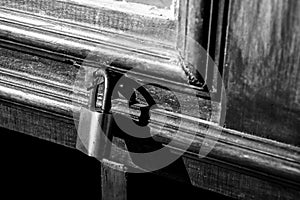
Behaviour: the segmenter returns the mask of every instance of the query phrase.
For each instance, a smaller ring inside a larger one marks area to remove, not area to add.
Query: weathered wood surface
[[[116,163],[107,160],[103,160],[101,168],[102,184],[101,191],[102,189],[102,200],[126,200],[128,195],[127,194],[127,183],[126,170],[124,166],[124,165]]]
[[[299,175],[299,149],[286,145],[262,139],[225,129],[220,137],[216,146],[206,159],[198,159],[198,153],[203,141],[207,124],[203,122],[190,120],[187,126],[180,133],[180,138],[190,138],[193,131],[197,131],[197,137],[184,157],[184,164],[179,168],[156,172],[160,175],[206,189],[233,197],[247,199],[253,198],[252,192],[257,197],[273,198],[290,199],[295,198],[300,195],[296,188]],[[1,126],[10,129],[71,147],[75,147],[76,139],[76,131],[72,115],[72,86],[77,67],[43,58],[10,50],[1,49],[1,88]],[[154,129],[155,140],[161,143],[166,143],[175,138],[174,128],[178,120],[176,115],[165,118],[166,113],[159,111],[152,113],[153,121],[150,125]],[[122,138],[117,138],[116,143],[121,149],[112,149],[111,160],[121,163],[128,167],[137,167],[130,158],[130,154],[125,151],[126,141]],[[126,113],[126,104],[121,100],[114,103],[114,111],[121,113]],[[163,91],[157,90],[160,94],[150,90],[159,103],[165,103]],[[261,187],[278,193],[266,193],[253,185],[261,185]],[[147,144],[135,143],[130,144],[140,148],[148,148]],[[167,123],[167,127],[160,133],[158,128],[163,123]],[[176,148],[180,148],[181,144],[188,141],[179,140]],[[209,119],[209,115],[205,114],[200,118]],[[27,74],[27,80],[19,73]],[[112,173],[118,177],[125,175]],[[203,112],[208,113],[210,104],[207,104],[208,110]],[[204,110],[206,100],[202,101]],[[72,73],[65,73],[68,68]],[[212,168],[217,170],[215,174],[215,170],[208,170]],[[282,189],[283,186],[290,189]],[[244,184],[245,180],[250,180]],[[231,163],[226,164],[221,162]]]
[[[1,45],[10,48],[14,46],[19,50],[39,55],[48,57],[73,64],[85,62],[85,65],[92,65],[97,68],[102,64],[111,64],[111,68],[118,65],[117,70],[126,71],[130,73],[144,75],[143,79],[151,78],[152,83],[161,83],[161,78],[165,78],[164,82],[172,89],[178,90],[182,92],[193,93],[198,90],[199,96],[204,94],[196,88],[192,88],[188,83],[188,79],[181,65],[178,56],[172,47],[163,45],[155,42],[148,42],[134,38],[127,37],[123,35],[100,34],[97,30],[55,20],[49,20],[37,17],[30,14],[20,13],[1,8],[0,12],[2,24],[0,33],[1,39]],[[40,27],[35,25],[40,23],[45,24],[51,28]],[[146,44],[146,48],[142,47]]]
[[[45,24],[50,25],[56,24],[52,29],[25,24],[15,19],[19,17],[6,18],[2,16],[1,46],[8,48],[17,48],[40,56],[33,56],[1,49],[1,111],[1,126],[17,131],[69,146],[74,147],[76,139],[76,131],[73,124],[71,100],[73,75],[76,70],[74,66],[39,57],[47,54],[49,58],[73,64],[77,62],[76,57],[84,58],[95,43],[101,46],[102,55],[115,56],[120,59],[118,64],[134,64],[144,70],[153,67],[157,68],[156,75],[166,69],[171,71],[172,66],[178,67],[176,63],[170,64],[170,49],[166,52],[154,45],[154,51],[146,52],[128,46],[112,45],[112,41],[103,44],[103,38],[98,40],[93,37],[96,31],[60,22],[53,20]],[[268,199],[298,199],[300,195],[299,186],[299,177],[300,173],[299,160],[300,150],[296,147],[249,135],[229,129],[224,129],[215,147],[206,159],[199,159],[198,154],[208,126],[212,126],[217,132],[219,127],[209,122],[211,105],[207,99],[198,98],[202,109],[200,119],[190,118],[186,127],[180,134],[181,138],[188,139],[196,130],[197,136],[184,156],[184,167],[182,173],[167,171],[162,171],[157,173],[177,180],[184,181],[193,185],[236,198],[245,199],[263,198]],[[283,77],[279,63],[285,61],[293,72],[295,65],[290,63],[299,61],[298,56],[294,57],[297,48],[292,41],[297,41],[298,35],[290,36],[283,31],[277,32],[279,20],[285,29],[296,29],[298,17],[295,10],[299,4],[295,2],[291,4],[282,3],[283,8],[276,2],[272,2],[272,6],[277,5],[272,10],[293,20],[291,26],[283,22],[290,22],[287,18],[270,15],[277,20],[272,21],[270,28],[273,36],[280,45],[276,48],[269,43],[271,55],[266,55],[262,53],[253,57],[255,51],[265,39],[265,21],[258,20],[258,24],[252,17],[256,16],[247,6],[249,1],[240,2],[232,1],[227,63],[229,102],[227,126],[240,131],[266,136],[277,139],[286,136],[276,136],[275,132],[268,131],[271,123],[265,123],[269,118],[265,118],[265,114],[274,115],[286,109],[289,114],[299,110],[299,103],[293,104],[289,100],[297,97],[297,88],[293,80],[297,77],[295,73],[287,74],[288,79],[282,79],[283,83],[289,80],[292,87],[283,86],[279,89],[279,93],[286,89],[293,96],[286,99],[282,95],[270,92],[271,96],[275,94],[275,104],[285,99],[291,104],[282,104],[275,113],[266,112],[266,108],[259,95],[269,102],[274,103],[268,99],[269,92],[262,92],[257,95],[251,96],[251,92],[257,88],[261,82],[270,84],[268,78],[271,74],[276,86],[281,86],[275,77]],[[155,138],[159,142],[165,144],[172,139],[176,138],[174,128],[178,117],[175,112],[168,120],[169,126]],[[128,152],[113,149],[113,155],[111,159],[131,167],[137,167],[130,161]],[[300,120],[292,117],[287,117],[292,126],[288,126],[282,119],[276,121],[283,122],[283,126],[276,126],[280,133],[296,133],[288,130],[296,128],[293,119]],[[155,131],[165,121],[166,112],[158,112],[154,113],[155,118],[151,124]],[[279,47],[290,54],[281,54],[280,60],[269,60],[269,56],[281,52]],[[118,100],[115,111],[121,113],[127,113],[123,102]],[[252,42],[248,51],[244,46],[239,46],[245,38]],[[62,26],[71,27],[75,33],[58,31]],[[164,95],[156,93],[154,89],[152,94],[157,95],[159,102],[165,103]],[[249,77],[263,77],[257,82],[247,82]],[[141,59],[128,60],[128,53],[132,53]],[[260,60],[263,54],[268,68],[264,68]],[[268,6],[263,4],[256,9],[265,11]],[[118,138],[120,147],[124,147],[124,138]],[[187,140],[180,140],[175,148],[179,148]],[[165,76],[176,76],[179,80],[186,76],[168,74]],[[246,13],[242,21],[237,13]],[[254,61],[263,73],[256,71]],[[268,12],[259,12],[263,19]],[[196,116],[193,109],[189,116]],[[236,115],[241,122],[236,124]],[[143,148],[141,144],[135,144],[138,148]],[[259,35],[251,34],[253,29]],[[30,76],[26,78],[21,73],[25,73]],[[251,31],[246,31],[250,23]],[[251,102],[244,107],[246,100]],[[297,143],[294,136],[292,144]],[[222,43],[220,37],[217,43]],[[165,56],[159,56],[162,51]],[[159,65],[162,61],[166,65]],[[260,5],[259,1],[253,4]],[[126,39],[117,41],[130,41]],[[282,37],[286,43],[281,42]],[[23,16],[27,14],[18,13]],[[254,70],[255,75],[251,76]],[[239,57],[234,55],[244,55]],[[251,89],[249,93],[247,88]]]
[[[199,0],[189,0],[191,1],[179,0],[178,23],[177,48],[184,59],[185,63],[183,67],[190,79],[190,83],[201,87],[204,83],[212,93],[212,94],[220,96],[220,91],[217,95],[215,92],[221,90],[222,85],[221,78],[223,69],[227,28],[228,18],[228,11],[229,1],[207,0],[203,1]]]
[[[276,1],[268,0],[263,1],[257,0],[233,0],[230,12],[229,41],[225,78],[228,77],[228,81],[227,94],[228,98],[227,121],[226,126],[233,129],[263,137],[272,139],[294,145],[300,145],[300,2],[296,0],[285,1],[281,0]]]
[[[210,28],[210,21],[211,17],[210,8],[210,1],[199,1],[195,0],[187,1],[181,0],[179,2],[178,25],[177,44],[177,48],[186,63],[183,67],[192,84],[197,85],[201,87],[206,79],[206,61],[202,61],[206,58],[206,52],[201,52],[202,48],[207,49],[208,45],[208,35]],[[194,56],[196,54],[204,53],[204,55]],[[199,57],[204,59],[198,59]]]
[[[151,9],[147,10],[143,13],[138,14],[141,8],[127,4],[130,12],[126,12],[126,9],[120,10],[116,10],[114,7],[110,8],[101,7],[101,2],[96,1],[92,1],[93,5],[88,2],[84,1],[60,0],[55,0],[51,1],[45,0],[2,0],[0,3],[0,7],[28,12],[39,16],[48,17],[65,21],[77,23],[86,26],[95,28],[104,32],[110,32],[113,34],[123,34],[146,39],[150,39],[169,44],[174,44],[176,36],[176,22],[174,18],[162,17],[158,14],[154,15],[150,14]],[[39,25],[43,27],[43,24]]]

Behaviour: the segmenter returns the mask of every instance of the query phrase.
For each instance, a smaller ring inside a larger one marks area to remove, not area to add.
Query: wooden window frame
[[[95,50],[95,44],[97,44],[97,55],[111,58],[122,68],[135,67],[139,73],[132,75],[136,77],[149,78],[153,82],[159,83],[163,77],[167,86],[181,93],[191,94],[197,91],[200,103],[203,107],[202,113],[204,120],[191,119],[191,122],[202,128],[210,126],[217,130],[221,129],[218,125],[212,124],[206,114],[210,112],[204,108],[209,104],[221,108],[220,102],[208,102],[209,94],[201,88],[189,84],[189,78],[178,57],[178,50],[183,55],[190,50],[186,38],[191,38],[198,42],[208,51],[219,67],[219,72],[223,74],[224,57],[226,46],[227,12],[230,6],[230,1],[223,2],[211,1],[208,7],[203,1],[193,0],[180,0],[178,12],[178,31],[175,41],[156,42],[151,36],[143,38],[139,33],[124,34],[109,32],[61,20],[52,19],[46,16],[38,16],[32,13],[19,10],[17,0],[15,8],[0,7],[0,47],[20,51],[63,63],[74,65],[80,65],[87,54]],[[300,172],[300,165],[298,161],[298,149],[291,146],[262,138],[223,128],[218,144],[206,158],[200,159],[197,154],[204,138],[204,134],[200,131],[189,149],[185,154],[184,158],[191,183],[195,186],[233,197],[240,198],[240,188],[230,188],[238,182],[247,181],[248,185],[241,186],[246,199],[251,197],[256,185],[262,185],[277,193],[263,194],[265,190],[255,190],[257,196],[269,195],[270,199],[274,197],[295,194],[289,190],[283,190],[276,183],[283,182],[291,188],[297,188]],[[70,88],[58,83],[51,85],[49,81],[32,77],[24,77],[21,73],[11,70],[1,70],[1,118],[5,119],[0,122],[2,127],[34,136],[74,148],[76,137],[72,121],[70,101]],[[116,155],[115,160],[127,166],[135,167],[128,160],[124,160],[124,155]],[[208,18],[202,13],[192,11],[199,10],[202,5],[212,9],[203,13],[209,13]],[[185,126],[184,131],[180,133],[182,138],[188,138],[192,130]],[[49,126],[59,126],[54,124],[59,124],[61,131],[50,131]],[[217,176],[205,180],[203,173],[212,173]],[[116,108],[116,112],[125,112],[124,105],[120,102],[120,106]],[[203,17],[206,26],[194,20],[198,17]],[[171,129],[170,132],[162,136],[162,141],[170,139]],[[34,118],[30,120],[15,120],[24,117],[24,113],[28,113],[28,118]],[[179,174],[167,174],[176,179],[182,179]],[[141,44],[147,45],[148,51],[141,50]],[[146,77],[142,75],[149,71],[151,67],[151,75]],[[158,119],[152,123],[158,124],[162,122]],[[32,120],[36,120],[41,123],[32,124]],[[185,141],[178,141],[178,147],[173,148],[180,148],[180,143]],[[11,111],[9,115],[4,114],[7,110]],[[46,124],[38,120],[48,120]],[[162,110],[158,115],[165,115]],[[233,179],[225,178],[232,175]],[[219,182],[225,183],[217,186]],[[206,80],[214,80],[212,77]],[[43,129],[44,131],[34,131]]]

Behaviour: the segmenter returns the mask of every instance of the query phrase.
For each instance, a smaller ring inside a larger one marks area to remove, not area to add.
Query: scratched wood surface
[[[117,10],[112,6],[107,8],[101,6],[101,2],[93,2],[93,4],[89,4],[84,1],[60,0],[51,1],[45,0],[4,0],[0,2],[0,7],[13,9],[34,14],[40,16],[48,17],[92,27],[104,31],[111,32],[115,34],[123,34],[131,36],[154,40],[169,44],[174,44],[176,36],[176,22],[173,14],[172,17],[160,17],[160,14],[151,15],[151,10],[146,9],[144,13],[139,13],[142,8],[126,5],[132,11],[126,13],[126,9]],[[149,15],[145,15],[149,12]]]
[[[274,57],[274,65],[268,64],[273,62],[269,60],[270,55],[279,55],[276,46],[269,49],[271,53],[263,57],[267,62],[261,65],[262,53],[256,56],[253,52],[264,41],[262,28],[257,28],[257,24],[264,28],[265,20],[251,21],[257,10],[266,10],[267,6],[259,2],[251,3],[247,1],[239,2],[233,0],[230,15],[232,16],[231,21],[229,37],[229,54],[227,59],[229,90],[228,126],[233,129],[294,144],[298,141],[294,130],[297,125],[293,120],[292,113],[299,110],[298,104],[280,104],[279,111],[269,113],[261,99],[266,100],[277,106],[269,97],[269,92],[264,92],[262,97],[258,95],[251,96],[247,89],[257,91],[258,84],[268,82],[270,73],[277,86],[281,86],[273,73],[284,83],[287,79],[283,80],[279,63],[286,62],[292,71],[295,65],[290,63],[299,61],[294,50],[298,48],[292,41],[297,41],[298,35],[291,37],[283,31],[275,35],[276,42],[283,46],[282,51],[290,53],[287,59],[283,54],[278,61]],[[200,159],[189,151],[189,155],[184,156],[184,169],[179,172],[159,172],[159,174],[202,188],[236,198],[245,199],[298,199],[300,195],[298,180],[291,174],[284,174],[287,170],[298,172],[297,164],[298,150],[292,146],[287,147],[281,144],[257,138],[252,138],[239,132],[231,132],[225,129],[222,138],[208,159]],[[76,132],[70,113],[72,112],[71,107],[67,105],[70,101],[70,85],[74,79],[73,74],[73,66],[38,57],[1,49],[1,87],[2,91],[0,104],[1,114],[1,126],[20,132],[33,135],[38,137],[69,146],[73,148],[76,140]],[[298,26],[296,11],[299,7],[298,3],[283,3],[273,2],[271,12],[276,11],[292,21],[292,26],[286,24],[291,21],[273,14],[275,19],[271,24],[272,34],[278,29],[278,21],[282,20],[281,25],[295,34]],[[288,141],[287,136],[277,135],[276,131],[268,131],[272,128],[270,121],[280,121],[281,127],[276,126],[279,134],[289,134],[293,136],[293,142]],[[117,162],[127,163],[126,152],[116,152],[114,155]],[[107,170],[109,176],[122,180],[126,183],[125,173],[116,173]],[[256,73],[254,77],[261,77],[257,83],[249,81],[247,72],[248,68]],[[278,120],[276,113],[284,113],[286,106],[290,127],[285,120]],[[298,87],[283,87],[278,92],[287,90],[289,94],[296,96]],[[204,109],[201,118],[208,119],[209,105],[204,102]],[[270,94],[275,96],[275,103],[281,102],[284,97],[271,90]],[[250,42],[248,54],[242,52],[248,48],[240,47],[247,38]],[[245,31],[252,21],[251,31],[255,29],[259,36]],[[32,76],[27,80],[18,75],[18,71]],[[266,66],[272,73],[261,67],[262,72],[255,71],[257,66]],[[257,145],[258,150],[251,145],[254,140],[263,146]],[[241,23],[240,15],[236,14],[246,13]],[[272,151],[274,146],[280,148],[280,151]],[[265,16],[267,12],[259,12],[259,16]],[[48,79],[54,79],[53,85],[49,84]],[[266,115],[275,115],[275,118],[267,118]],[[290,179],[279,178],[283,174]],[[260,156],[266,156],[267,160],[262,160]],[[284,154],[285,150],[292,153],[288,155]],[[41,75],[40,83],[36,82]],[[240,119],[240,123],[236,123],[236,119]],[[134,146],[142,146],[133,142]],[[70,74],[64,73],[70,69]],[[292,77],[291,84],[295,84]],[[287,167],[284,171],[281,166]],[[271,19],[268,17],[261,17],[265,19]],[[261,5],[256,7],[251,4]],[[282,38],[285,43],[280,43]],[[292,75],[288,73],[288,79]],[[285,47],[286,43],[291,46]],[[251,40],[255,41],[253,46]],[[285,127],[288,131],[283,131]],[[233,134],[236,138],[232,139]],[[235,55],[244,55],[239,57]]]
[[[56,97],[51,97],[60,101],[69,102],[77,99],[72,99],[71,94],[77,91],[72,87],[76,86],[75,81],[77,81],[81,78],[78,67],[68,64],[51,60],[28,54],[21,53],[3,48],[0,48],[0,77],[4,80],[9,80],[5,75],[17,73],[20,76],[27,76],[29,80],[27,81],[14,80],[16,84],[26,85],[30,87],[36,87],[36,93],[42,92],[40,93],[48,92],[48,94],[55,93]],[[158,88],[154,86],[146,86],[148,91],[160,107],[161,108],[169,111],[178,112],[206,120],[212,120],[212,109],[215,113],[219,108],[217,103],[213,103],[206,99],[196,99],[196,97],[189,97],[184,94],[175,93],[166,89]],[[36,77],[49,80],[50,82],[45,84],[41,91],[40,86],[34,81],[39,81]],[[72,115],[73,110],[69,107],[66,115]],[[59,83],[58,87],[53,87],[54,83],[51,86],[51,82]],[[137,96],[142,103],[146,101],[139,95]],[[49,111],[61,112],[59,111],[48,107]],[[191,101],[193,103],[198,102],[199,106],[191,105]],[[30,99],[28,99],[28,103],[30,103]],[[67,95],[70,98],[66,98]]]
[[[1,116],[0,126],[19,132],[37,137],[74,148],[77,135],[72,114],[71,101],[72,87],[70,87],[74,81],[76,68],[70,65],[31,55],[1,48],[1,60],[0,81],[1,97],[0,104]],[[179,161],[179,166],[156,172],[159,176],[164,176],[175,181],[183,182],[190,187],[194,186],[235,198],[250,199],[257,197],[267,199],[291,199],[299,197],[300,193],[293,184],[288,183],[289,179],[283,179],[278,176],[279,182],[267,173],[281,174],[285,172],[277,164],[283,162],[284,166],[288,166],[297,171],[295,160],[298,156],[297,152],[285,147],[280,147],[282,151],[269,152],[268,146],[270,141],[264,141],[255,146],[270,155],[266,159],[258,160],[258,156],[264,155],[264,153],[258,153],[250,146],[253,139],[248,140],[237,135],[233,138],[224,131],[217,146],[210,154],[211,159],[199,159],[197,155],[202,140],[198,137],[188,156],[184,156],[184,160]],[[125,140],[116,136],[116,144],[122,149],[113,149],[110,159],[130,167],[136,167],[130,158],[129,152],[124,151],[126,143],[136,148],[154,148],[151,144]],[[174,134],[174,129],[177,121],[169,117],[167,124],[172,125],[163,134],[165,138],[157,141],[168,141]],[[126,187],[126,172],[110,171],[106,168],[104,173],[113,178],[122,180]],[[275,168],[279,173],[269,170],[273,158],[273,154],[276,158]],[[159,96],[158,101],[164,102],[164,93],[160,92],[153,95]],[[155,113],[154,117],[161,120],[165,120],[161,113]],[[288,156],[291,161],[282,161],[281,156]],[[27,80],[17,75],[20,73],[27,74]],[[295,153],[295,155],[284,155],[284,150]],[[188,138],[188,133],[180,132],[183,138]],[[232,163],[229,166],[215,159]],[[252,171],[262,165],[259,171]],[[67,69],[74,73],[65,73]],[[242,166],[251,171],[242,170]],[[203,115],[204,120],[210,115]],[[257,161],[250,163],[249,159]],[[120,190],[120,194],[126,191]],[[277,192],[266,192],[264,190]],[[108,196],[113,195],[107,192]],[[51,86],[49,82],[53,81]],[[294,175],[290,173],[289,177]]]
[[[188,1],[182,0],[179,3],[178,25],[177,44],[178,49],[187,64],[183,67],[190,79],[192,84],[200,86],[204,83],[208,86],[211,86],[210,90],[213,91],[213,88],[217,88],[221,86],[221,81],[219,80],[222,74],[224,59],[224,52],[225,48],[228,17],[228,9],[229,1],[227,0],[222,1],[210,0],[200,1],[202,0],[192,0]],[[207,51],[209,54],[209,59],[207,56]]]
[[[228,93],[227,127],[252,134],[299,146],[300,144],[300,13],[300,2],[296,0],[285,1],[281,0],[276,1],[268,0],[263,1],[257,0],[233,0],[230,12],[229,41],[225,78],[228,78],[227,95]]]
[[[106,160],[102,162],[101,173],[102,188],[101,186],[102,194],[102,199],[105,200],[113,199],[116,200],[127,200],[127,176],[125,172],[124,165],[116,163],[114,163]]]

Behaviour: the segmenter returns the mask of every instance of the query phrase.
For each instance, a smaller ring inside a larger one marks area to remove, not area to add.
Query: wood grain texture
[[[146,78],[151,78],[158,83],[157,79],[165,78],[164,82],[169,82],[168,86],[187,91],[191,89],[187,82],[187,78],[180,64],[181,63],[173,47],[163,45],[155,42],[148,42],[120,35],[103,34],[94,29],[57,21],[58,20],[48,20],[23,13],[5,10],[1,10],[0,14],[2,22],[1,29],[1,45],[10,48],[14,48],[41,55],[72,63],[76,62],[80,63],[85,62],[86,65],[92,65],[99,68],[99,64],[108,64],[113,68],[119,70],[142,75]],[[34,24],[48,24],[51,28],[39,27]],[[186,87],[181,87],[181,85],[186,85]],[[144,49],[143,45],[147,45]],[[193,88],[192,93],[196,88]]]
[[[1,7],[9,8],[27,12],[40,16],[48,17],[84,25],[105,31],[125,34],[146,39],[158,40],[161,42],[171,44],[175,42],[176,26],[176,22],[172,19],[165,19],[153,16],[145,16],[137,14],[133,12],[125,12],[104,8],[100,6],[93,6],[83,3],[78,3],[70,1],[64,1],[56,0],[52,1],[44,0],[5,0],[0,2]]]
[[[26,103],[31,106],[35,106],[38,105],[52,112],[63,113],[68,116],[72,115],[73,110],[72,109],[71,101],[77,101],[76,97],[71,98],[73,93],[78,95],[78,102],[85,102],[87,96],[78,94],[74,88],[75,81],[80,79],[79,71],[78,67],[64,63],[55,61],[32,55],[6,49],[0,48],[1,51],[0,56],[0,83],[4,86],[11,88],[13,90],[7,91],[3,86],[2,98],[4,98],[18,102]],[[189,102],[194,102],[196,97],[188,97],[184,94],[177,93],[177,98],[172,91],[148,85],[147,89],[159,106],[160,108],[175,112],[181,112],[184,114],[206,120],[214,120],[210,110],[219,110],[219,103],[213,103],[206,99],[201,99],[197,100],[199,106],[199,110],[191,110],[194,106]],[[115,107],[119,108],[127,104],[124,100],[115,102]],[[17,90],[30,91],[34,96],[22,97],[23,93]],[[145,104],[145,100],[138,94],[138,100]],[[52,102],[43,101],[43,98],[51,98]],[[179,106],[178,97],[183,105]],[[152,115],[160,115],[156,111]],[[179,118],[175,116],[169,119]],[[57,102],[65,103],[59,105]],[[58,110],[56,109],[60,107],[63,109]],[[35,97],[40,95],[39,99]],[[98,103],[102,103],[100,99]],[[10,95],[12,93],[15,95]]]
[[[95,39],[94,35],[103,36],[92,29],[83,28],[59,21],[51,21],[50,25],[55,24],[54,28],[36,27],[32,24],[22,22],[23,16],[18,19],[1,17],[1,46],[7,48],[18,49],[35,55],[28,55],[15,51],[1,49],[2,58],[1,63],[0,91],[2,105],[1,120],[1,126],[55,142],[73,147],[76,140],[76,131],[73,124],[71,100],[73,73],[76,68],[69,63],[80,65],[80,60],[86,56],[96,43],[101,47],[102,56],[111,56],[118,59],[118,63],[113,67],[120,68],[125,68],[132,65],[144,72],[150,69],[154,71],[152,75],[161,75],[165,70],[169,70],[164,78],[173,77],[186,81],[185,77],[176,61],[170,64],[172,56],[172,50],[155,46],[154,50],[146,52],[131,46],[135,42],[125,45],[117,45],[110,40],[105,44],[103,38]],[[199,98],[203,112],[199,118],[193,116],[194,109],[189,115],[182,116],[187,122],[181,132],[176,134],[176,125],[179,115],[161,110],[153,113],[153,120],[150,125],[158,143],[165,145],[172,139],[176,139],[177,143],[169,147],[178,152],[184,143],[191,142],[190,138],[195,132],[197,137],[193,140],[192,144],[184,156],[185,161],[184,176],[180,173],[164,172],[158,174],[171,178],[175,176],[177,180],[182,180],[195,186],[240,199],[253,199],[258,198],[271,199],[297,199],[299,195],[299,185],[300,169],[299,164],[300,150],[296,147],[240,132],[245,130],[236,131],[224,128],[221,135],[217,138],[218,142],[206,159],[198,158],[199,149],[203,145],[208,126],[216,133],[221,130],[216,124],[209,122],[211,119],[209,113],[212,105],[208,103],[207,98]],[[113,150],[113,159],[130,167],[137,167],[130,159],[127,151]],[[128,114],[124,101],[118,99],[113,110],[120,114]],[[157,96],[160,102],[166,102],[169,94],[152,88],[152,93]],[[131,145],[141,148],[145,148],[141,144],[131,141]],[[234,93],[235,89],[228,97],[239,97],[241,93]],[[167,115],[168,125],[160,132],[161,125],[165,123]],[[73,28],[68,31],[58,31],[63,26]],[[230,73],[235,72],[230,70],[229,82],[237,78]],[[21,74],[29,70],[29,78],[25,78]],[[127,39],[116,37],[116,41],[130,41]],[[231,116],[235,114],[234,105],[229,112]],[[30,16],[36,20],[45,23],[44,19]],[[230,36],[230,41],[234,38],[238,38],[241,34]],[[14,13],[6,9],[6,13],[11,12],[10,17]],[[49,60],[49,58],[59,60],[60,62]],[[124,142],[119,145],[125,149]],[[69,75],[64,72],[69,70],[71,71]],[[123,181],[122,174],[115,179],[121,178]],[[170,74],[177,70],[178,74]],[[236,49],[230,49],[233,54]],[[134,55],[134,59],[127,54]],[[48,59],[38,57],[40,56],[47,57]],[[132,112],[137,115],[136,109]],[[263,189],[276,192],[267,192]],[[38,74],[39,69],[43,72]],[[145,144],[146,149],[150,146]],[[120,141],[125,139],[119,137]],[[182,88],[183,84],[177,87]],[[230,84],[228,88],[233,88]]]
[[[295,0],[285,1],[280,0],[276,1],[259,1],[245,0],[243,1],[233,0],[230,12],[229,41],[227,61],[226,67],[228,78],[228,85],[227,90],[228,94],[227,127],[252,134],[299,146],[300,142],[300,69],[300,2]]]
[[[224,61],[224,55],[227,32],[228,14],[228,9],[229,1],[209,0],[205,1],[197,0],[192,0],[188,1],[182,0],[179,2],[178,25],[177,44],[177,48],[184,60],[185,64],[183,68],[189,78],[191,84],[201,87],[206,85],[212,94],[219,95],[217,91],[221,91],[222,82],[221,79]]]
[[[209,115],[202,115],[203,120],[188,117],[185,126],[181,131],[176,133],[179,119],[175,112],[171,115],[162,109],[152,113],[152,120],[150,124],[155,141],[159,144],[167,145],[174,138],[177,142],[177,146],[169,147],[178,152],[185,142],[196,132],[197,136],[192,142],[191,146],[183,157],[186,159],[184,167],[158,172],[159,175],[190,184],[202,188],[233,197],[240,197],[244,199],[252,199],[251,191],[256,192],[255,197],[265,197],[265,199],[273,199],[274,195],[281,196],[281,200],[291,196],[295,197],[299,196],[297,189],[292,189],[299,185],[300,170],[299,163],[300,150],[298,148],[226,129],[223,130],[215,147],[205,160],[199,159],[198,154],[204,140],[208,126],[218,131],[218,127],[207,122]],[[75,146],[77,134],[72,116],[72,89],[71,85],[74,80],[75,67],[63,63],[10,50],[1,49],[0,71],[1,111],[1,126],[10,129],[71,147]],[[127,167],[138,168],[126,150],[126,143],[123,136],[116,134],[115,143],[120,149],[113,148],[110,159]],[[125,101],[120,99],[114,103],[113,111],[122,114],[130,114],[138,115],[137,110],[127,111]],[[169,94],[157,89],[149,89],[158,102],[165,102],[164,97]],[[133,146],[143,149],[154,148],[149,144],[126,140]],[[281,191],[277,194],[267,193],[255,187],[252,186],[257,184],[269,190]],[[250,181],[244,184],[239,182],[239,186],[233,187],[238,179]],[[71,74],[64,74],[65,70],[70,70]],[[208,180],[208,175],[202,176],[203,172],[210,174]],[[28,76],[27,81],[20,73]],[[202,108],[205,108],[205,99]],[[166,126],[161,129],[162,123]],[[199,177],[207,177],[202,179]]]
[[[124,165],[112,162],[107,160],[103,160],[101,168],[102,184],[101,188],[102,192],[102,200],[126,200],[127,198],[127,183],[126,170],[124,166]]]
[[[236,199],[247,199],[251,200],[264,199],[269,199],[271,200],[276,199],[295,200],[300,198],[300,193],[299,189],[295,188],[289,188],[267,180],[263,180],[258,177],[252,176],[246,173],[236,171],[225,166],[216,165],[206,161],[202,162],[190,159],[185,159],[185,162],[190,175],[192,184],[198,187],[202,188],[226,195],[232,197]]]
[[[191,0],[190,1],[180,0],[179,3],[178,26],[177,43],[177,48],[184,60],[185,64],[183,68],[188,76],[191,84],[203,86],[206,79],[207,66],[206,65],[206,50],[208,50],[209,37],[208,35],[210,28],[210,21],[211,17],[210,8],[211,1],[207,1]],[[200,51],[203,49],[205,51]],[[201,57],[201,59],[198,58]]]
[[[41,109],[34,109],[31,107],[25,106],[1,99],[0,104],[1,119],[0,126],[10,130],[33,136],[41,139],[49,141],[66,146],[76,148],[76,142],[77,134],[72,118],[67,118],[62,115],[54,115],[53,113],[45,112],[41,111]]]

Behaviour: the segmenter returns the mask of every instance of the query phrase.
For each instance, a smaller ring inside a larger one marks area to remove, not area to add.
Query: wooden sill
[[[80,109],[72,104],[74,79],[79,66],[90,52],[94,52],[102,59],[113,60],[117,65],[118,70],[126,70],[131,67],[137,70],[132,76],[143,80],[148,79],[159,82],[165,79],[168,86],[184,95],[190,94],[197,91],[201,107],[200,118],[192,114],[182,116],[159,109],[154,111],[150,126],[158,132],[157,127],[164,123],[164,116],[170,116],[170,126],[166,128],[155,137],[156,141],[165,146],[172,139],[177,140],[177,145],[168,146],[176,152],[182,151],[181,146],[191,142],[191,146],[182,157],[186,175],[180,172],[160,171],[155,173],[174,179],[191,183],[195,186],[236,198],[251,199],[255,198],[260,199],[295,199],[299,197],[300,173],[300,148],[250,135],[233,130],[220,127],[212,121],[215,116],[210,116],[210,107],[221,108],[220,102],[209,102],[207,93],[200,88],[190,86],[177,54],[172,45],[161,41],[151,44],[151,40],[132,37],[128,35],[96,30],[87,26],[50,18],[34,15],[24,12],[1,8],[0,17],[0,39],[1,43],[0,78],[0,126],[12,130],[74,148],[77,135],[72,114]],[[213,130],[212,135],[218,142],[209,155],[205,158],[199,158],[198,153],[207,133],[207,126]],[[133,168],[137,167],[130,159],[130,154],[123,150],[112,149],[112,160]],[[114,112],[121,114],[128,114],[124,101],[120,99],[114,103]],[[174,129],[178,117],[185,118],[186,124],[179,134],[175,138]],[[124,138],[118,137],[114,142],[119,146],[124,148]],[[191,135],[197,132],[195,140],[189,139]],[[140,49],[141,44],[147,44],[147,49]],[[96,67],[100,62],[96,62],[89,65]],[[112,69],[116,69],[113,65],[109,65]],[[145,75],[150,69],[151,73]],[[76,98],[84,98],[83,95]]]

